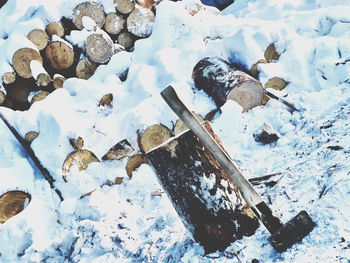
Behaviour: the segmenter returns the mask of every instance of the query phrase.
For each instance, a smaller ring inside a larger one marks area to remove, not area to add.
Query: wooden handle
[[[180,99],[172,86],[168,86],[160,94],[170,107],[187,126],[195,134],[222,166],[239,189],[244,199],[254,212],[262,221],[268,230],[272,233],[278,230],[282,225],[280,221],[272,215],[272,212],[260,196],[245,177],[241,173],[234,162],[221,148],[193,114],[188,109]]]

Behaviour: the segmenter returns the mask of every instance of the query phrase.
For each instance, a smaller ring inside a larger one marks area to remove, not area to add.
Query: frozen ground
[[[202,8],[193,16],[188,12],[199,9],[195,0],[172,2],[164,0],[158,7],[152,35],[147,39],[137,41],[133,52],[117,53],[108,64],[100,67],[90,80],[69,79],[62,90],[57,90],[25,112],[13,111],[0,107],[1,111],[23,136],[29,130],[39,131],[40,135],[32,144],[33,149],[45,167],[49,169],[65,199],[61,204],[39,172],[32,169],[23,151],[5,125],[0,122],[0,195],[8,190],[19,189],[31,193],[32,200],[26,209],[0,226],[0,262],[216,262],[220,263],[229,262],[350,262],[350,178],[349,152],[350,148],[350,3],[346,0],[331,1],[315,0],[294,1],[272,0],[249,1],[239,0],[220,13],[213,8]],[[234,242],[225,251],[204,255],[204,250],[190,237],[165,194],[153,197],[152,192],[161,188],[150,166],[142,165],[129,180],[125,171],[126,160],[92,163],[84,172],[72,169],[65,183],[62,178],[62,163],[73,149],[67,140],[73,136],[80,136],[85,139],[85,147],[101,158],[107,150],[122,139],[127,139],[137,151],[137,131],[156,123],[162,123],[171,129],[176,118],[158,93],[171,83],[191,108],[204,116],[215,105],[204,93],[195,91],[191,75],[194,65],[205,56],[216,55],[249,68],[262,57],[266,47],[274,42],[281,56],[277,62],[261,65],[259,79],[263,84],[276,75],[289,82],[286,89],[274,94],[283,96],[301,110],[292,114],[284,104],[271,100],[264,105],[244,113],[236,102],[229,101],[222,107],[222,113],[212,123],[228,151],[248,177],[277,174],[255,187],[284,222],[296,215],[301,210],[306,210],[318,226],[300,243],[283,253],[276,253],[267,242],[268,233],[262,225],[253,236]],[[59,19],[63,15],[68,16],[78,1],[10,0],[0,11],[0,26],[1,64],[6,60],[18,36],[23,36],[40,23]],[[274,145],[262,145],[255,142],[252,135],[265,122],[269,123],[281,136]],[[106,93],[114,94],[113,107],[97,107],[98,101]],[[121,82],[116,75],[130,65],[127,81]],[[112,0],[100,0],[107,12],[113,9]],[[125,177],[122,185],[107,185],[117,177]],[[81,200],[79,196],[95,189],[94,193]]]

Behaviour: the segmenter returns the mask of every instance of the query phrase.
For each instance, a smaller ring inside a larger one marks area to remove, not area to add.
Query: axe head
[[[282,252],[296,243],[299,242],[307,235],[311,232],[315,225],[315,224],[310,217],[305,211],[301,211],[298,215],[293,218],[286,223],[278,230],[268,238],[268,241],[277,252]]]

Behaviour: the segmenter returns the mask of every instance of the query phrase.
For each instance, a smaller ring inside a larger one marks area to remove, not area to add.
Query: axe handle
[[[222,166],[239,189],[244,199],[252,209],[256,215],[263,223],[270,233],[274,233],[284,225],[273,215],[272,212],[261,197],[238,169],[236,164],[234,162],[221,148],[193,114],[188,109],[180,99],[172,86],[168,86],[160,94],[170,107],[186,125],[199,139]]]
[[[35,165],[40,171],[45,179],[49,182],[51,188],[55,190],[61,201],[63,201],[63,198],[61,192],[57,189],[55,188],[54,184],[53,184],[55,180],[54,179],[50,174],[48,170],[44,167],[43,166],[40,161],[36,156],[34,152],[31,148],[24,140],[14,127],[10,124],[4,115],[0,112],[0,117],[5,124],[7,126],[14,136],[24,149]]]

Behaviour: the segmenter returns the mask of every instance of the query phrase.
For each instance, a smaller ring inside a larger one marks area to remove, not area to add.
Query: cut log
[[[16,74],[13,70],[13,72],[7,72],[2,75],[2,82],[5,84],[9,84],[13,83],[16,79]]]
[[[46,26],[45,30],[48,36],[50,37],[54,35],[56,35],[61,38],[64,36],[64,30],[65,32],[63,25],[59,22],[52,22]]]
[[[72,65],[74,61],[74,54],[73,47],[68,43],[67,42],[56,37],[55,40],[48,45],[45,50],[45,55],[50,64],[52,68],[60,71],[63,70],[67,69],[72,66]]]
[[[0,90],[0,105],[2,105],[4,103],[6,95],[5,94],[5,93]]]
[[[22,211],[27,207],[31,200],[31,195],[22,191],[9,191],[1,196],[0,199],[0,224],[4,224],[7,220],[16,215]]]
[[[40,29],[33,29],[27,36],[27,37],[38,49],[40,51],[44,49],[45,49],[49,42],[49,38],[47,34],[44,30]]]
[[[263,97],[263,87],[261,83],[243,71],[239,70],[228,62],[218,57],[206,57],[199,61],[195,66],[193,70],[192,77],[194,79],[195,85],[199,90],[203,89],[210,97],[212,97],[218,107],[221,107],[229,99],[236,101],[240,105],[241,105],[244,111],[251,109],[261,104]]]
[[[119,142],[110,149],[107,152],[102,158],[104,160],[119,160],[125,157],[134,152],[134,149],[126,139],[123,140]]]
[[[88,36],[86,43],[86,52],[89,59],[96,63],[102,64],[108,62],[111,57],[114,53],[114,45],[112,39],[105,33],[100,32],[102,33],[95,33]]]
[[[121,45],[127,50],[130,50],[134,45],[135,40],[132,34],[128,32],[121,32],[118,36],[117,38],[117,42]]]
[[[59,74],[55,74],[53,78],[53,87],[56,89],[63,88],[64,81],[66,80],[64,76],[63,78],[63,76]]]
[[[116,10],[122,14],[126,15],[131,13],[135,8],[135,0],[114,0],[114,2]]]
[[[38,86],[42,87],[46,87],[51,82],[51,78],[42,65],[39,61],[34,60],[30,62],[30,67],[32,74],[33,78],[35,79]]]
[[[269,45],[264,53],[265,61],[266,59],[267,63],[274,62],[272,61],[277,61],[280,55],[277,52],[275,48],[275,47],[274,43],[273,43]]]
[[[75,165],[77,166],[79,171],[84,170],[87,168],[90,163],[95,162],[99,162],[99,160],[94,153],[86,149],[78,149],[78,150],[71,152],[66,158],[62,166],[63,178],[66,179],[66,176],[69,172],[72,166]]]
[[[97,67],[96,63],[92,61],[87,58],[81,58],[77,64],[76,69],[76,76],[81,79],[89,79],[94,73],[97,68]]]
[[[115,13],[109,13],[106,17],[105,23],[104,26],[106,32],[113,35],[119,34],[124,27],[125,23],[125,19],[121,16]]]
[[[138,37],[144,38],[149,36],[152,32],[154,20],[155,20],[155,16],[153,12],[149,9],[138,6],[131,12],[127,19],[127,30],[131,33]]]
[[[98,3],[91,1],[87,2],[84,2],[76,6],[73,11],[73,22],[78,29],[83,29],[82,17],[87,16],[94,20],[97,25],[101,28],[102,28],[105,22],[105,14],[103,9]]]
[[[188,128],[181,119],[178,119],[175,124],[173,130],[174,135],[176,136],[185,131],[189,129]],[[195,112],[193,112],[193,113],[200,122],[202,122],[204,121],[203,117],[199,114]]]
[[[104,95],[100,100],[98,105],[99,107],[102,106],[111,105],[112,100],[113,102],[113,97],[112,93],[108,93]]]
[[[15,52],[12,58],[12,64],[14,69],[18,75],[24,78],[31,78],[32,76],[31,67],[30,69],[30,64],[32,60],[35,60],[39,61],[42,65],[42,58],[39,52],[31,48],[21,48]]]
[[[206,254],[217,250],[223,251],[234,241],[253,234],[259,225],[257,218],[251,216],[245,211],[243,200],[237,188],[230,179],[226,172],[194,134],[190,130],[182,134],[169,140],[160,146],[147,153],[146,156],[155,172],[159,181],[186,227],[193,235],[194,239],[204,247]],[[207,123],[208,130],[210,128],[209,123]]]
[[[41,91],[39,92],[33,96],[30,102],[30,105],[32,105],[36,102],[43,100],[51,93],[47,91]]]
[[[160,124],[156,124],[149,127],[140,135],[138,140],[139,144],[139,147],[143,153],[145,153],[151,150],[161,144],[167,140],[171,137],[171,134],[168,128]]]
[[[136,154],[129,159],[126,167],[126,171],[129,178],[132,178],[132,173],[143,164],[148,164],[148,159],[142,154]]]

